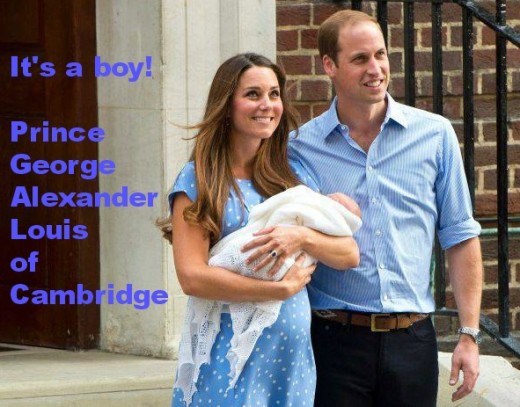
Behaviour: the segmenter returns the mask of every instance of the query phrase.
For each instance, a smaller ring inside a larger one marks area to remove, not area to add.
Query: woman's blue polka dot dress
[[[226,355],[229,349],[232,335],[231,319],[228,313],[222,314],[220,331],[211,352],[210,365],[202,365],[197,383],[197,389],[189,406],[211,406],[290,407],[313,406],[316,374],[310,336],[310,306],[306,289],[283,302],[278,320],[270,327],[264,330],[241,374],[236,385],[227,392],[230,368]],[[222,237],[238,229],[247,223],[248,213],[243,211],[238,196],[231,190],[223,222]],[[183,168],[176,181],[169,198],[171,203],[175,193],[184,192],[191,200],[195,200],[197,193],[193,161]],[[248,210],[265,199],[256,192],[250,180],[237,180]],[[301,166],[291,161],[291,167],[301,181],[315,189],[315,185],[308,177]],[[182,391],[174,388],[172,407],[186,406]]]

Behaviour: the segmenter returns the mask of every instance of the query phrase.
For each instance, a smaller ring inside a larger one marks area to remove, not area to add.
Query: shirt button
[[[385,264],[384,263],[380,263],[379,268],[381,269],[385,269]]]
[[[377,203],[377,199],[376,198],[372,198],[371,200],[371,204],[372,202],[373,204]]]
[[[385,302],[386,301],[388,300],[388,296],[386,293],[383,298],[384,298]]]
[[[381,235],[381,231],[379,230],[378,229],[375,233],[376,236],[380,236]]]
[[[342,130],[346,130],[346,126],[344,125],[342,125],[341,128]]]
[[[373,171],[374,168],[371,166],[369,166],[368,169],[369,171]]]

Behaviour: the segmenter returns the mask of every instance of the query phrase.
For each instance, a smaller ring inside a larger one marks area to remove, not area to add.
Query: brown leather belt
[[[371,332],[387,332],[391,330],[401,329],[410,327],[413,324],[429,317],[429,314],[405,313],[383,314],[384,313],[372,314],[355,313],[341,310],[313,310],[313,314],[324,319],[337,322],[346,325],[352,325],[371,328]]]

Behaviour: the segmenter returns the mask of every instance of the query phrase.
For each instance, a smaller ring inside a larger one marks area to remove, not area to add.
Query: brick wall
[[[290,0],[277,0],[277,46],[278,62],[283,65],[289,77],[290,94],[304,122],[320,114],[328,107],[332,92],[329,80],[324,73],[317,50],[316,37],[318,27],[326,18],[339,9],[350,7],[350,1],[342,2]],[[479,22],[474,23],[475,40],[474,53],[475,124],[476,206],[477,216],[493,216],[496,212],[496,157],[495,72],[495,37],[491,30]],[[443,46],[444,84],[444,115],[451,120],[460,139],[463,131],[462,70],[462,26],[460,5],[445,3],[442,7],[443,17],[442,42]],[[509,210],[512,215],[520,215],[520,48],[508,45],[508,89],[509,137],[508,141],[509,173]],[[418,2],[415,6],[416,106],[432,111],[431,16],[431,5]],[[388,2],[389,53],[392,75],[390,93],[399,100],[404,99],[404,57],[403,12],[401,3]],[[497,285],[496,236],[482,238],[485,270],[485,283],[483,297],[483,312],[496,319],[497,311]],[[520,236],[510,236],[510,300],[512,328],[520,331]],[[507,8],[507,23],[520,31],[520,7]],[[363,10],[375,16],[376,2],[364,1]],[[477,2],[493,12],[495,5],[494,0]],[[453,299],[448,291],[448,306],[454,306]]]

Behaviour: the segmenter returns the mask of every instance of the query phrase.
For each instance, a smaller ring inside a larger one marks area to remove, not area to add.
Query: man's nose
[[[372,57],[368,62],[367,66],[367,70],[370,74],[371,73],[379,74],[381,70],[380,64],[378,60],[376,58]]]

